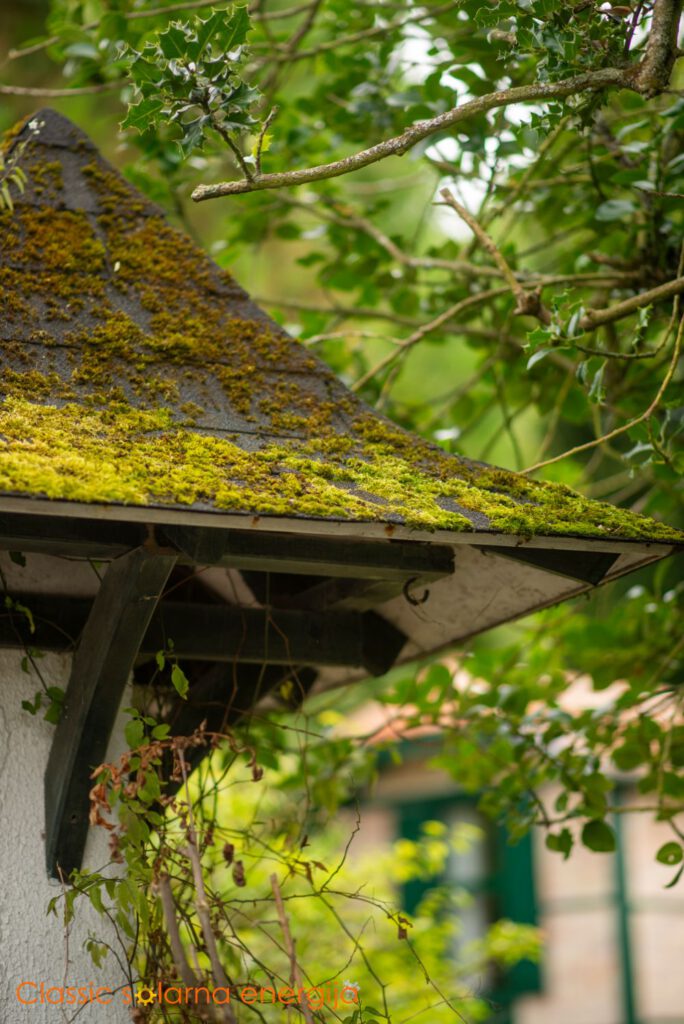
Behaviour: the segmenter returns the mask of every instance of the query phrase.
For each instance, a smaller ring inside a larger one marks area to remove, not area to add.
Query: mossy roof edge
[[[613,539],[683,544],[684,534],[646,517],[586,498],[560,484],[546,483],[450,454],[381,417],[346,389],[327,367],[253,305],[244,291],[201,250],[162,219],[160,211],[104,161],[81,131],[61,116],[45,110],[33,116],[45,129],[26,146],[30,185],[12,218],[5,217],[5,245],[0,256],[0,337],[6,337],[0,378],[0,493],[90,504],[201,510],[338,522],[401,525],[420,530]]]

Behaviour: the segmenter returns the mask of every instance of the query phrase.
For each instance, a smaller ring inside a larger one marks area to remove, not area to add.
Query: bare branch
[[[12,86],[5,84],[0,84],[0,95],[9,95],[48,98],[64,98],[74,96],[96,94],[124,87],[125,82],[117,80],[109,82],[80,87],[66,88],[49,88]]]
[[[592,331],[604,325],[621,319],[649,305],[658,303],[684,292],[684,277],[679,277],[664,284],[648,290],[605,309],[588,309],[579,322],[580,329],[584,331]]]
[[[334,162],[303,169],[257,176],[251,179],[198,186],[192,193],[192,199],[198,202],[223,196],[294,186],[344,175],[392,156],[401,156],[420,141],[470,118],[504,106],[536,100],[549,100],[563,98],[585,92],[598,91],[614,87],[632,87],[631,76],[625,69],[606,68],[553,83],[534,83],[502,90],[479,97],[428,120],[417,122],[400,135]]]
[[[524,312],[527,304],[527,294],[517,280],[509,265],[491,237],[463,205],[458,202],[448,188],[444,188],[439,191],[446,204],[453,209],[472,231],[482,246],[489,254],[497,265],[504,279],[508,285],[516,300],[516,312]]]
[[[278,107],[274,106],[269,113],[262,125],[258,138],[255,151],[255,171],[256,175],[261,174],[262,153],[265,139],[268,129],[276,117],[279,111]]]
[[[160,898],[175,967],[178,975],[186,986],[195,987],[197,983],[197,979],[186,957],[180,937],[176,912],[169,876],[164,874],[157,880],[157,888]]]
[[[459,301],[428,323],[420,327],[402,343],[401,347],[397,347],[354,383],[351,390],[358,391],[375,376],[429,334],[440,328],[466,310],[494,298],[497,298],[508,293],[508,288],[499,288],[477,293]]]
[[[385,35],[390,32],[407,25],[416,25],[441,15],[461,6],[461,0],[451,0],[451,2],[427,11],[421,15],[416,15],[415,11],[407,17],[403,17],[390,22],[331,39],[304,50],[290,53],[286,51],[264,61],[264,63],[270,63],[271,59],[277,63],[288,63],[316,57],[321,53],[338,49],[343,46],[361,42],[367,39]],[[470,35],[470,30],[462,32],[463,36]]]
[[[301,981],[301,973],[297,962],[295,941],[291,934],[276,873],[270,876],[271,887],[273,891],[279,919],[290,960],[290,987],[299,988]],[[313,1024],[311,1011],[306,998],[302,998],[299,1004],[307,1024]]]

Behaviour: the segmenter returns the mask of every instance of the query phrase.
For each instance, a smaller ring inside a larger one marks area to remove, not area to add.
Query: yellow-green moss
[[[472,530],[468,517],[440,507],[439,499],[450,498],[464,508],[487,515],[492,529],[526,535],[538,533],[640,538],[676,542],[682,539],[676,531],[605,504],[587,501],[568,489],[529,481],[520,486],[528,503],[523,505],[487,487],[502,483],[500,470],[490,480],[486,469],[472,483],[453,473],[449,478],[422,470],[404,456],[366,453],[364,457],[334,458],[319,451],[314,441],[267,444],[256,452],[246,452],[231,440],[196,433],[175,423],[169,409],[139,410],[122,403],[100,410],[69,403],[59,407],[37,404],[21,396],[8,397],[0,408],[0,489],[73,501],[185,506],[198,502],[209,503],[220,510],[263,515],[304,516],[362,521],[401,521],[412,527],[425,529]],[[352,487],[380,499],[380,503],[352,492]],[[513,474],[504,474],[508,486]]]
[[[96,273],[104,269],[104,246],[94,235],[86,214],[67,210],[57,210],[52,208],[36,209],[27,205],[18,204],[14,211],[4,211],[0,216],[0,229],[5,247],[19,255],[22,263],[62,273],[77,271]]]
[[[49,161],[47,162],[35,162],[30,165],[30,180],[33,191],[36,196],[42,196],[46,191],[50,193],[57,193],[63,189],[63,183],[62,166],[60,162],[56,161]]]

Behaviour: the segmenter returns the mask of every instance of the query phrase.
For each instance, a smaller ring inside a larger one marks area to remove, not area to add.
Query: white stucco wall
[[[48,880],[45,865],[43,776],[55,727],[43,720],[41,711],[34,717],[20,707],[23,699],[32,699],[39,686],[38,680],[21,670],[21,651],[0,651],[0,1021],[4,1024],[67,1024],[78,1012],[78,1024],[130,1024],[130,1014],[119,991],[110,1005],[87,1003],[81,1007],[52,1005],[45,1001],[22,1006],[15,993],[20,982],[45,983],[45,1000],[49,988],[90,986],[118,990],[127,980],[110,953],[101,970],[96,969],[83,945],[90,931],[106,941],[116,942],[104,921],[83,899],[76,902],[76,917],[70,931],[67,954],[62,920],[45,912],[50,899],[60,892],[60,885]],[[40,670],[49,685],[67,686],[70,656],[50,655],[40,659]],[[85,866],[102,867],[109,860],[107,838],[103,829],[91,829],[85,856]],[[108,756],[113,757],[124,749],[121,724],[117,724]],[[40,998],[40,989],[22,988],[24,998]],[[56,1001],[60,995],[52,992],[49,999]]]

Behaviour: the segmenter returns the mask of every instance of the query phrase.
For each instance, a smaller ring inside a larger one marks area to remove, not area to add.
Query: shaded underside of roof
[[[561,485],[534,482],[521,475],[450,455],[377,415],[345,387],[330,370],[252,303],[246,293],[106,162],[83,133],[55,112],[44,110],[12,132],[4,148],[24,146],[20,159],[29,181],[15,211],[0,213],[0,394],[0,490],[2,494],[80,502],[308,518],[338,522],[400,524],[419,529],[633,539],[677,543],[682,535],[657,522],[583,497]]]

